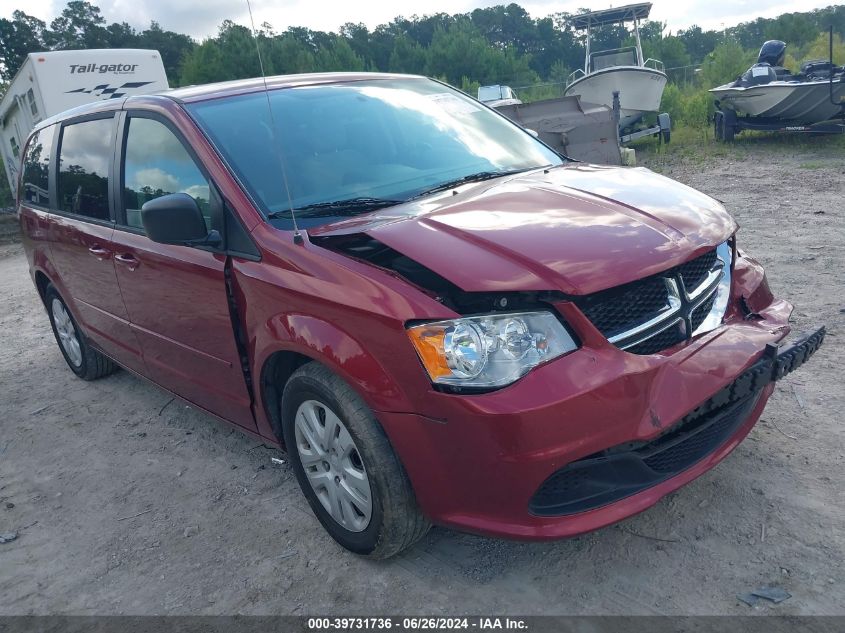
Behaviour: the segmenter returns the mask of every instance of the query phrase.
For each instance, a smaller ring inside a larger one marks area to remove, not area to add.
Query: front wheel
[[[366,405],[347,383],[320,364],[311,362],[298,369],[285,386],[282,402],[282,421],[284,440],[297,480],[312,509],[323,526],[338,543],[355,553],[381,559],[389,557],[409,547],[425,535],[430,525],[419,509],[408,477],[380,425]]]

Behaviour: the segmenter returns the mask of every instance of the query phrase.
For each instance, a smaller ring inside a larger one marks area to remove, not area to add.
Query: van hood
[[[363,233],[435,272],[463,290],[481,292],[551,290],[573,295],[583,295],[616,286],[665,270],[690,259],[730,238],[738,226],[719,202],[691,188],[642,168],[624,168],[573,164],[460,187],[459,193],[447,193],[309,230],[314,237]]]

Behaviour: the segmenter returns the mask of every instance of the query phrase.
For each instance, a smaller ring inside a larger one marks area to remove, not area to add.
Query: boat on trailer
[[[830,60],[811,60],[803,62],[797,74],[783,67],[787,44],[778,40],[771,40],[764,43],[760,50],[757,62],[735,81],[709,90],[716,100],[714,128],[718,140],[732,140],[734,135],[742,130],[815,132],[820,133],[843,132],[842,122],[845,118],[845,67],[834,65],[832,61],[832,32]]]
[[[584,101],[612,106],[615,92],[619,95],[620,129],[628,128],[641,120],[646,113],[658,112],[663,92],[667,82],[663,63],[659,60],[649,58],[644,61],[639,30],[639,22],[648,18],[652,3],[640,3],[575,15],[568,20],[576,30],[586,31],[586,51],[584,68],[576,70],[569,76],[564,94],[580,96]],[[635,46],[601,51],[591,51],[591,35],[594,28],[615,24],[630,23],[634,24]],[[665,135],[668,139],[668,130]]]

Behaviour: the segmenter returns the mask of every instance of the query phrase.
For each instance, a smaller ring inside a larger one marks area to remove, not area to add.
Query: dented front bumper
[[[741,442],[758,419],[778,379],[804,362],[823,341],[823,328],[790,346],[777,346],[789,332],[788,318],[793,306],[771,296],[761,267],[749,258],[737,257],[732,295],[723,326],[660,354],[640,356],[619,350],[599,335],[591,336],[589,323],[571,303],[557,307],[581,337],[583,347],[574,353],[539,367],[508,388],[487,394],[467,396],[430,391],[423,410],[411,413],[377,412],[410,477],[421,508],[435,523],[488,535],[530,539],[551,539],[572,536],[603,527],[643,510],[717,464]],[[561,503],[550,495],[537,502],[544,485],[561,472],[593,460],[615,463],[622,470],[605,469],[598,479],[599,486],[575,491],[581,505]],[[644,470],[674,446],[689,453],[649,474]],[[621,463],[632,451],[639,464]]]
[[[563,516],[594,509],[635,494],[681,473],[723,445],[746,421],[760,398],[764,388],[798,368],[816,352],[823,342],[825,330],[823,326],[814,332],[805,334],[787,346],[769,344],[763,357],[732,382],[696,408],[661,435],[649,442],[627,443],[606,449],[600,453],[569,464],[552,475],[542,484],[529,503],[530,512],[539,516]]]

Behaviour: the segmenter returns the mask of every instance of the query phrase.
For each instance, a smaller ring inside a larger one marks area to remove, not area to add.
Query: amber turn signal
[[[453,371],[447,366],[444,341],[446,329],[444,326],[432,325],[433,326],[415,328],[406,330],[423,364],[431,379],[434,380],[440,377],[450,375]]]

